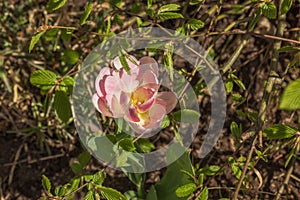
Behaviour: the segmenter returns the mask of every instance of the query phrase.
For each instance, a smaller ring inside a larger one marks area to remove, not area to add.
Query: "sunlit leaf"
[[[293,2],[291,1],[293,0],[283,0],[282,4],[281,5],[281,10],[280,11],[281,15],[285,14],[289,11],[291,7]]]
[[[172,12],[166,12],[162,13],[159,13],[157,16],[158,18],[164,20],[170,19],[185,18],[181,15],[183,14]]]
[[[263,15],[270,19],[275,19],[277,14],[277,9],[274,3],[272,2],[265,2],[264,4],[263,2],[261,9],[262,7],[262,11]]]
[[[30,83],[33,85],[41,88],[45,86],[54,86],[56,84],[57,76],[55,73],[49,70],[37,70],[33,72],[30,77]]]
[[[84,12],[80,19],[79,25],[81,25],[81,26],[85,24],[87,19],[88,19],[89,16],[92,10],[92,0],[90,0],[87,6],[86,7]]]
[[[208,198],[208,189],[209,188],[205,187],[204,188],[201,192],[201,193],[197,199],[198,200],[207,200]]]
[[[198,172],[208,176],[212,176],[216,174],[216,173],[220,171],[220,166],[215,165],[211,165],[211,166],[200,168]]]
[[[51,189],[51,183],[47,176],[43,175],[42,176],[42,185],[45,190],[50,191]]]
[[[180,6],[181,5],[173,4],[167,4],[165,5],[164,5],[160,7],[158,12],[160,13],[170,11],[175,11],[179,10]]]
[[[99,187],[99,188],[101,191],[101,195],[102,195],[108,200],[127,200],[127,198],[122,194],[118,191],[112,188],[104,187]]]
[[[124,68],[127,73],[131,72],[130,71],[130,68],[127,62],[126,57],[125,55],[121,55],[120,57],[119,55],[119,58],[123,68]]]
[[[241,129],[235,121],[233,121],[230,126],[230,129],[232,134],[236,139],[240,138],[240,137],[242,133]]]
[[[29,47],[29,53],[30,53],[36,44],[37,44],[41,37],[46,31],[47,30],[45,30],[41,32],[33,36],[32,36]]]
[[[94,193],[91,189],[90,191],[88,191],[84,198],[84,200],[94,200],[95,198],[94,197]]]
[[[187,23],[187,25],[189,25],[192,31],[193,30],[197,30],[202,28],[206,25],[205,24],[202,20],[196,19],[190,19]]]
[[[51,12],[60,8],[65,5],[65,3],[68,1],[66,0],[48,0],[48,2],[46,6],[46,10],[49,12]]]
[[[48,30],[45,35],[45,40],[47,41],[51,41],[57,38],[58,33],[59,31],[59,29],[55,28],[51,28],[53,29]]]
[[[274,124],[264,130],[263,132],[264,136],[268,137],[270,139],[284,139],[289,138],[295,135],[294,133],[297,132],[297,129],[294,128],[287,125],[279,124]]]
[[[104,172],[100,171],[94,174],[92,179],[94,183],[98,185],[102,185],[102,184],[104,181],[106,177],[106,174]]]
[[[194,183],[190,183],[183,185],[176,189],[176,191],[175,191],[177,196],[180,197],[186,197],[192,194],[196,189],[196,184]]]
[[[280,109],[287,110],[295,110],[300,108],[300,79],[297,79],[297,80],[290,83],[285,89],[281,98],[280,103]]]

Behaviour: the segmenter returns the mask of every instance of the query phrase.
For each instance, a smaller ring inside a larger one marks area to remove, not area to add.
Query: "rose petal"
[[[152,71],[157,77],[158,73],[158,64],[155,59],[152,58],[147,56],[142,57],[139,61],[140,61],[140,67],[146,71],[147,70],[149,70]]]
[[[145,102],[141,104],[137,104],[138,111],[142,113],[143,113],[149,110],[153,104],[155,99],[154,100],[154,96],[153,96]]]
[[[157,99],[160,100],[166,104],[166,114],[170,112],[176,107],[177,103],[177,97],[175,93],[173,92],[159,92],[157,95]]]
[[[107,67],[106,67],[102,69],[97,77],[95,81],[95,84],[96,90],[99,96],[105,96],[104,84],[104,80],[106,76],[111,75],[111,69]]]
[[[108,103],[108,105],[111,105],[112,98],[114,95],[119,97],[121,90],[120,92],[119,83],[119,78],[118,80],[117,76],[109,76],[105,79],[104,83],[104,87],[106,92],[106,96],[105,97]]]
[[[139,134],[144,134],[146,131],[146,129],[142,126],[132,122],[129,122],[129,126],[130,126],[132,130]]]
[[[153,83],[154,84],[158,84],[158,81],[156,76],[152,71],[148,70],[146,71],[144,71],[140,79],[140,80],[142,83],[143,84]]]
[[[166,112],[166,106],[162,105],[158,103],[154,103],[150,110],[149,111],[150,120],[153,122],[159,120],[160,120],[165,116]]]
[[[130,99],[129,97],[125,92],[121,91],[120,98],[120,104],[124,106],[122,107],[128,107]]]
[[[113,117],[117,118],[125,116],[124,115],[124,108],[120,103],[119,99],[114,95],[113,96],[111,102],[111,110],[113,114]]]
[[[124,118],[126,118],[124,119],[130,122],[140,122],[140,120],[137,113],[136,109],[134,107],[130,107],[132,108],[129,108],[127,113],[126,113]]]
[[[95,108],[101,113],[105,116],[111,117],[113,116],[104,100],[102,98],[98,98],[100,97],[96,94],[94,94],[92,98],[92,102],[93,102]]]
[[[125,72],[124,72],[122,76],[121,77],[119,82],[120,86],[119,86],[122,91],[129,93],[133,92],[137,86],[138,86],[139,82],[137,79],[137,74],[129,74]]]

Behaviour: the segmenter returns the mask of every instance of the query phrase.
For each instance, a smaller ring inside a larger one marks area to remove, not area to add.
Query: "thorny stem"
[[[266,111],[270,96],[271,95],[276,76],[277,67],[279,59],[279,54],[278,50],[281,46],[281,40],[278,40],[274,42],[273,49],[273,54],[271,62],[271,68],[267,82],[259,111],[258,116],[256,127],[256,132],[257,134],[253,140],[251,149],[248,155],[247,160],[244,166],[243,171],[236,188],[233,198],[235,200],[239,199],[238,198],[239,191],[247,171],[248,165],[249,162],[252,157],[253,151],[254,150],[257,139],[258,137],[261,142],[262,140],[262,131],[266,117]],[[279,15],[279,11],[278,13],[278,24],[276,32],[276,36],[280,37],[284,34],[283,33],[285,26],[285,15]],[[279,0],[277,8],[280,12],[283,0]]]

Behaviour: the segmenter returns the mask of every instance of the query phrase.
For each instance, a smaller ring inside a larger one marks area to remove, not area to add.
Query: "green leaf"
[[[70,41],[71,39],[71,35],[72,37],[73,30],[66,29],[62,29],[61,32],[61,39],[65,41]]]
[[[274,124],[267,128],[263,131],[264,136],[268,137],[270,139],[284,139],[289,138],[295,135],[294,133],[297,132],[297,129],[294,128],[287,125],[279,124]]]
[[[197,199],[198,200],[207,200],[208,198],[208,188],[206,187],[205,186],[201,193]]]
[[[232,79],[227,79],[226,82],[226,86],[225,84],[226,90],[229,94],[232,90],[233,88],[233,83]]]
[[[192,0],[188,3],[193,6],[194,5],[196,5],[202,2],[204,0]]]
[[[251,21],[248,29],[249,31],[253,31],[253,30],[255,27],[261,16],[262,11],[261,10],[263,9],[259,8],[255,11],[255,16],[252,21]]]
[[[87,6],[86,7],[84,12],[80,19],[79,25],[81,26],[85,24],[87,19],[88,19],[89,16],[92,10],[92,0],[90,0]]]
[[[83,170],[82,166],[78,163],[72,163],[71,166],[72,171],[76,174],[80,174]]]
[[[51,28],[53,29],[48,30],[45,35],[45,40],[47,41],[51,41],[55,39],[56,39],[57,35],[59,31],[59,29],[55,28]]]
[[[147,8],[148,8],[152,7],[153,1],[154,0],[147,0]]]
[[[277,14],[277,9],[274,3],[272,2],[265,2],[264,4],[263,2],[261,9],[262,7],[262,11],[263,15],[270,19],[275,19]]]
[[[131,138],[126,138],[121,140],[120,139],[119,145],[123,150],[131,152],[135,151],[136,148],[135,147]]]
[[[160,128],[162,129],[167,128],[170,124],[170,120],[168,116],[169,115],[165,115],[163,119],[160,124]]]
[[[184,110],[180,110],[173,113],[173,116],[176,121],[186,123],[194,123],[199,121],[200,113],[194,110],[190,109],[182,109]]]
[[[65,92],[69,95],[72,94],[73,88],[75,84],[75,82],[73,78],[69,76],[65,76],[61,82],[59,84],[59,88],[57,89]]]
[[[101,195],[102,195],[108,200],[127,200],[127,198],[122,194],[118,191],[112,188],[103,187],[99,187],[99,188],[101,191]]]
[[[95,175],[88,174],[83,176],[85,182],[89,182],[93,180],[94,176]]]
[[[80,177],[75,177],[77,178],[73,178],[71,182],[70,181],[71,184],[69,188],[67,193],[69,193],[77,189],[78,189],[81,179],[80,181]]]
[[[152,151],[154,148],[155,150],[155,148],[154,144],[149,141],[149,140],[145,138],[141,138],[139,139],[134,143],[138,151],[139,152],[144,153],[148,153]]]
[[[91,160],[91,156],[90,156],[89,152],[85,151],[86,152],[82,152],[78,157],[78,160],[81,166],[84,167],[89,164],[90,160]]]
[[[243,100],[244,99],[241,94],[235,93],[236,94],[231,94],[232,99],[235,101],[239,101],[239,102]]]
[[[148,194],[146,199],[149,200],[162,200],[166,199],[175,200],[184,200],[187,198],[183,198],[177,197],[175,192],[177,188],[181,186],[191,182],[188,176],[187,177],[184,173],[180,173],[181,170],[184,170],[192,174],[194,173],[193,170],[191,162],[188,153],[184,153],[180,158],[175,161],[175,162],[168,166],[167,170],[164,175],[160,182],[153,186]],[[171,157],[167,154],[167,160]],[[171,151],[169,147],[168,151]]]
[[[92,179],[94,183],[98,185],[102,185],[102,184],[104,181],[106,177],[106,174],[103,172],[100,171],[94,174]]]
[[[169,11],[175,11],[179,10],[180,6],[181,5],[173,4],[167,4],[165,5],[164,5],[160,7],[158,13],[161,13]]]
[[[291,159],[294,155],[296,151],[296,147],[292,148],[292,149],[289,153],[287,160],[285,162],[285,167],[287,167]]]
[[[220,167],[216,165],[212,165],[207,167],[201,168],[200,168],[198,172],[208,176],[212,176],[219,172],[220,171]]]
[[[119,153],[118,154],[115,160],[116,164],[115,163],[116,167],[123,167],[127,166],[128,157],[128,153],[126,151],[122,151]]]
[[[71,117],[72,115],[71,106],[69,98],[65,92],[61,91],[56,91],[54,99],[54,108],[59,118],[62,122],[67,123]]]
[[[182,15],[183,14],[172,12],[166,12],[162,13],[160,13],[156,16],[160,19],[163,20],[171,19],[184,18]]]
[[[54,194],[57,196],[62,196],[63,192],[63,190],[62,186],[56,186],[54,190]]]
[[[91,189],[90,191],[88,191],[84,198],[84,200],[94,200],[94,193]]]
[[[46,31],[47,30],[45,30],[41,32],[33,36],[32,36],[29,47],[29,53],[30,53],[36,44],[37,44],[41,37]]]
[[[51,12],[60,8],[65,5],[65,2],[66,4],[67,0],[49,0],[46,6],[46,10],[49,12]]]
[[[198,177],[197,183],[198,185],[202,185],[204,181],[204,174],[202,174],[200,173]]]
[[[122,56],[119,56],[120,61],[122,66],[128,74],[130,72],[130,68],[126,59],[125,55],[120,55]]]
[[[287,110],[295,110],[300,108],[300,79],[297,79],[297,80],[290,83],[289,84],[285,89],[281,98],[280,105],[280,109]]]
[[[230,128],[231,132],[235,139],[236,137],[236,139],[240,138],[240,137],[242,133],[241,129],[235,121],[233,121],[230,126]]]
[[[300,47],[288,46],[284,46],[277,50],[279,53],[284,52],[289,52],[300,51]]]
[[[229,163],[231,167],[233,172],[237,179],[240,179],[240,177],[242,173],[242,171],[238,165],[233,157],[229,157],[228,159],[228,163]]]
[[[150,8],[146,9],[145,11],[150,17],[154,17],[155,15],[155,10]]]
[[[62,57],[62,60],[71,65],[72,65],[76,64],[79,58],[79,53],[77,51],[73,50],[67,49],[64,53]]]
[[[183,185],[176,189],[176,191],[175,191],[177,196],[180,197],[186,197],[192,194],[197,188],[196,189],[196,184],[194,183],[190,183]]]
[[[33,85],[37,87],[43,88],[44,87],[49,88],[55,85],[56,85],[57,76],[54,72],[47,70],[37,70],[33,72],[30,77],[30,83]]]
[[[292,3],[292,0],[283,0],[282,4],[281,5],[281,10],[280,11],[281,15],[283,15],[287,13],[290,9],[292,5],[293,1]]]
[[[188,26],[193,30],[197,30],[202,28],[206,25],[205,24],[203,21],[196,19],[190,19],[187,23]]]
[[[233,74],[231,74],[231,77],[234,82],[243,90],[245,90],[246,89],[244,84],[243,83],[238,77]]]
[[[51,188],[51,183],[49,179],[47,179],[49,178],[44,175],[42,175],[42,184],[43,188],[49,192],[50,192]]]

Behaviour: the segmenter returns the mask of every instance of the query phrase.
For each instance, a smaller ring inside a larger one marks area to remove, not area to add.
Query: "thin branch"
[[[284,182],[281,186],[277,194],[275,199],[278,200],[280,199],[282,194],[283,194],[285,187],[287,187],[290,179],[292,176],[292,175],[295,165],[297,159],[295,155],[297,155],[299,151],[300,145],[300,143],[298,143],[296,149],[297,147],[295,154],[292,159],[290,165],[290,167],[288,168]]]

